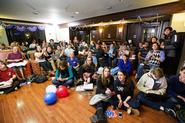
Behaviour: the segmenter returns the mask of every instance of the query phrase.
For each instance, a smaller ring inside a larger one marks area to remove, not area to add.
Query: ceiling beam
[[[160,15],[167,15],[168,17],[175,13],[180,12],[184,10],[185,10],[185,0],[180,0],[182,1],[176,2],[165,4],[160,5],[156,6],[147,7],[139,9],[132,10],[121,12],[105,15],[89,18],[76,21],[73,22],[78,23],[81,25],[97,23],[104,22],[115,21],[125,19],[133,19],[138,17],[139,16],[143,18],[146,17],[150,17]],[[60,27],[68,27],[68,23],[64,23],[66,24],[60,24]]]

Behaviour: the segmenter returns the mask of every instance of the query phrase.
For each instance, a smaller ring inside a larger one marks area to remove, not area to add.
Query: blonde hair
[[[109,84],[110,82],[110,76],[109,76],[105,78],[104,73],[105,69],[111,70],[107,67],[104,67],[103,70],[101,77],[102,84],[105,86]]]
[[[152,73],[155,75],[156,75],[160,78],[164,76],[163,70],[159,67],[156,67],[152,69],[151,72]]]

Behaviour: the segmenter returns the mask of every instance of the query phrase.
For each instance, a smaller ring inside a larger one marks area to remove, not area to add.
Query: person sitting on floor
[[[97,123],[100,122],[106,123],[107,121],[105,116],[104,115],[105,110],[106,112],[107,106],[111,104],[111,99],[112,101],[111,97],[113,97],[115,95],[113,82],[114,82],[113,76],[110,75],[110,71],[108,67],[104,67],[103,69],[103,73],[102,74],[98,79],[96,84],[97,86],[96,91],[96,95],[93,96],[90,101],[90,105],[95,105],[96,107],[96,113],[90,118],[92,123],[97,122]]]
[[[172,109],[170,108],[169,103],[164,103],[168,100],[168,96],[166,95],[167,83],[166,79],[163,72],[161,68],[157,67],[156,67],[149,72],[144,74],[140,79],[137,84],[137,87],[139,90],[140,91],[136,97],[137,101],[138,99],[139,103],[141,103],[145,104],[150,107],[157,110],[163,111],[175,117],[176,115]]]
[[[45,50],[42,50],[40,46],[37,46],[36,48],[36,52],[34,53],[35,59],[35,61],[39,63],[39,64],[44,70],[46,72],[52,71],[52,67],[49,61],[45,60],[44,51]]]
[[[173,105],[171,106],[178,105],[182,108],[185,109],[185,67],[182,67],[180,71],[179,75],[175,75],[170,77],[168,80],[168,84],[167,93],[168,95],[171,99]]]
[[[145,61],[143,63],[139,64],[137,72],[137,79],[140,79],[143,74],[143,72],[144,74],[146,70],[149,70],[156,67],[159,67],[161,64],[165,59],[165,55],[164,51],[160,50],[159,51],[159,47],[158,43],[153,43],[152,46],[152,50],[150,50],[147,54],[145,58]]]
[[[80,76],[84,84],[90,83],[90,82],[94,83],[95,82],[95,78],[93,77],[96,75],[94,75],[96,71],[96,68],[92,60],[93,60],[92,57],[87,57],[86,62],[85,60],[85,64],[83,64],[79,70]]]
[[[124,53],[122,59],[119,60],[118,66],[112,69],[111,70],[111,75],[114,75],[118,73],[116,72],[120,71],[118,70],[125,71],[127,75],[130,75],[131,73],[132,68],[132,64],[129,58],[129,55],[125,54]]]
[[[116,93],[117,99],[116,97],[115,104],[112,104],[115,106],[124,110],[127,110],[128,115],[129,114],[134,113],[132,114],[139,115],[140,113],[138,109],[137,111],[137,109],[139,105],[137,102],[133,101],[133,99],[130,99],[133,97],[134,91],[134,84],[132,80],[128,77],[126,72],[122,71],[118,71],[117,76],[118,76],[116,80],[114,82],[114,89]]]
[[[68,66],[71,66],[72,67],[75,79],[79,78],[78,77],[77,71],[78,71],[80,65],[79,62],[78,58],[74,55],[74,52],[71,52],[70,55],[71,56],[67,58]]]
[[[54,52],[51,46],[49,46],[45,49],[44,47],[44,55],[47,61],[49,61],[51,64],[53,71],[56,71],[56,67],[55,62],[56,58],[55,60]]]
[[[18,89],[19,85],[19,82],[15,80],[17,79],[15,71],[11,68],[8,68],[4,62],[0,61],[0,90],[1,94],[5,93],[5,94]]]
[[[67,62],[65,61],[61,61],[59,65],[59,68],[56,70],[55,79],[51,82],[58,87],[58,86],[63,85],[68,87],[72,86],[74,81],[73,80],[74,76],[73,74],[72,67],[67,65]]]
[[[79,62],[77,57],[75,57],[74,52],[71,52],[70,55],[71,56],[67,58],[68,65],[72,66],[72,68],[73,68],[77,71],[79,67]]]

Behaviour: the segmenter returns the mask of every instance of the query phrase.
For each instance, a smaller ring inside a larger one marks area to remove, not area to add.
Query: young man
[[[19,83],[20,82],[16,81],[17,76],[16,78],[16,74],[15,72],[12,68],[8,68],[5,63],[4,63],[0,61],[0,92],[1,94],[6,93],[8,93],[17,89],[19,85]]]
[[[178,63],[179,59],[177,56],[179,54],[175,53],[177,52],[177,37],[175,29],[174,31],[172,27],[166,27],[164,30],[164,36],[162,40],[164,41],[164,50],[166,58],[164,62],[165,62],[164,65],[164,71],[167,76],[173,75],[176,74],[177,68]]]
[[[168,96],[171,98],[173,104],[175,105],[179,105],[185,109],[185,67],[182,67],[180,71],[179,75],[175,75],[170,77],[168,81],[168,87],[167,92]]]

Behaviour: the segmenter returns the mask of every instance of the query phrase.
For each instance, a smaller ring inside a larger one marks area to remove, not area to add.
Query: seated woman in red
[[[8,93],[15,90],[19,87],[19,83],[20,82],[16,81],[17,76],[16,78],[16,74],[15,72],[12,68],[8,68],[5,63],[0,61],[0,94],[7,93]]]

